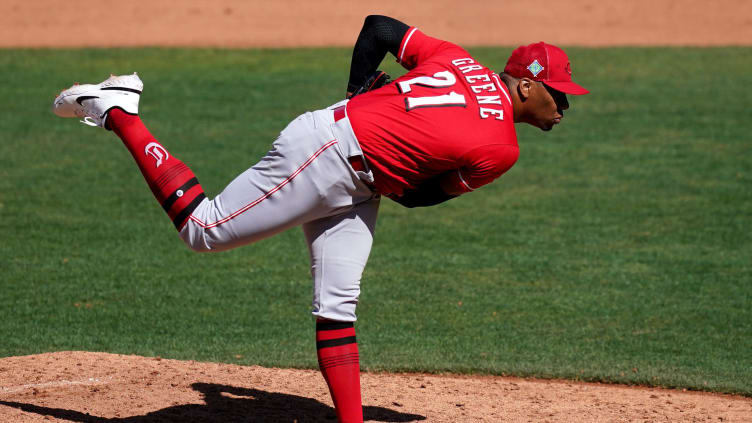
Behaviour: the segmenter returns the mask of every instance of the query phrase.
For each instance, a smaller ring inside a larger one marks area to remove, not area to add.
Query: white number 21
[[[466,103],[465,96],[452,91],[447,94],[435,96],[415,97],[405,97],[406,111],[426,107],[465,107]],[[397,84],[401,93],[411,93],[413,84],[430,88],[447,88],[453,86],[456,82],[455,76],[449,71],[442,71],[434,74],[433,77],[425,76],[416,77],[408,80],[402,81]]]

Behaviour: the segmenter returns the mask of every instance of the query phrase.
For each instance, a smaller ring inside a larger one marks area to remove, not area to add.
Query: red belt
[[[355,171],[360,171],[365,172],[365,160],[362,155],[359,155],[348,157],[348,160]],[[336,122],[346,117],[345,108],[347,106],[343,105],[333,109],[334,117],[334,121]]]
[[[334,118],[335,122],[336,122],[346,117],[345,108],[347,107],[344,105],[338,107],[333,110],[334,114]]]

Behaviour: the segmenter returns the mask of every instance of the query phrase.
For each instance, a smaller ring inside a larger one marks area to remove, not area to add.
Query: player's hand
[[[348,92],[346,96],[347,99],[350,99],[357,95],[377,89],[391,82],[391,77],[383,71],[377,70],[370,77],[366,79],[365,83],[353,92]]]

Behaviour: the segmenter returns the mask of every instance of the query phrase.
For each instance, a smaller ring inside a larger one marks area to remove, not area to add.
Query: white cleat
[[[61,117],[80,118],[82,123],[92,126],[104,127],[107,114],[112,108],[119,108],[132,115],[137,115],[140,96],[144,85],[136,73],[131,75],[113,76],[98,84],[86,84],[82,85],[76,84],[60,93],[56,98],[53,104],[53,110],[56,115]]]

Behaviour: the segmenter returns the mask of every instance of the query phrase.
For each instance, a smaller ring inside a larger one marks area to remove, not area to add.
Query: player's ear
[[[535,82],[528,78],[524,77],[519,79],[519,82],[517,86],[517,90],[521,101],[525,101],[531,96]]]

